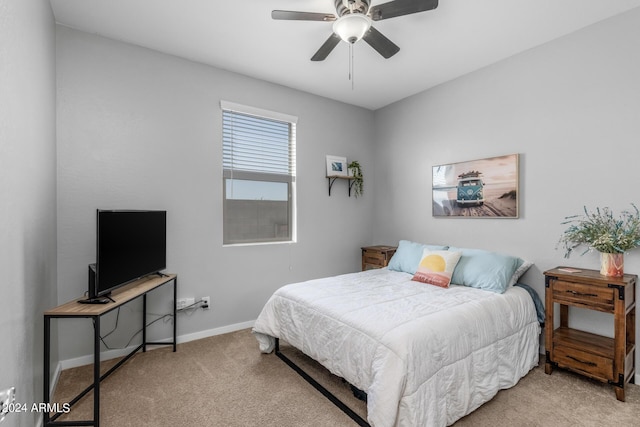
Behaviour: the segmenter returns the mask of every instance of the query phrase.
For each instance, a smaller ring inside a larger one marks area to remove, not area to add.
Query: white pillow
[[[534,264],[531,262],[526,260],[522,260],[522,264],[516,270],[513,274],[508,285],[509,287],[515,285],[520,277]]]

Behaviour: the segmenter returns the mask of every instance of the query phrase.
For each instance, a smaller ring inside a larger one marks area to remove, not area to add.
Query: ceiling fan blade
[[[296,11],[274,10],[272,12],[272,19],[279,20],[294,20],[317,21],[334,21],[337,19],[335,15],[328,13],[301,12]]]
[[[320,48],[313,56],[310,61],[321,61],[325,59],[331,52],[341,40],[341,39],[337,34],[333,33],[325,42]]]
[[[363,37],[363,40],[369,44],[373,48],[381,55],[386,59],[387,59],[396,54],[400,49],[399,47],[392,42],[386,37],[372,26],[368,30]]]
[[[377,21],[410,14],[431,10],[437,8],[438,4],[438,0],[397,0],[371,7],[369,13],[373,21]]]

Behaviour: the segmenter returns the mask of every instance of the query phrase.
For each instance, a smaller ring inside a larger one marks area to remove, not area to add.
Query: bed
[[[268,353],[274,350],[277,340],[281,338],[367,394],[367,422],[373,427],[416,426],[441,426],[450,425],[491,399],[501,389],[512,387],[538,363],[540,325],[536,307],[528,291],[518,286],[509,286],[501,293],[473,287],[452,284],[448,287],[433,286],[413,280],[414,274],[384,268],[291,284],[278,289],[267,302],[254,325],[253,331],[263,352]]]

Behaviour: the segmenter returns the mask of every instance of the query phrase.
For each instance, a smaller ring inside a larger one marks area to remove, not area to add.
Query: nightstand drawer
[[[604,381],[614,380],[613,369],[613,359],[600,356],[594,354],[568,347],[559,345],[554,348],[554,361],[561,367],[572,369]]]
[[[553,285],[553,297],[555,302],[563,304],[567,304],[577,306],[582,306],[586,308],[609,312],[613,312],[614,308],[614,301],[615,289],[613,288],[589,285],[571,282],[556,280]]]
[[[387,266],[391,258],[394,254],[396,250],[396,247],[390,246],[379,245],[375,246],[362,247],[362,271],[372,268],[382,268]]]
[[[367,251],[363,251],[363,262],[367,264],[376,265],[383,267],[386,265],[386,258],[385,254]]]

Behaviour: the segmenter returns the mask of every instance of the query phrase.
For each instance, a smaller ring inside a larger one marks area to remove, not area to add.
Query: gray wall
[[[55,173],[56,166],[55,131],[55,37],[53,15],[48,1],[26,1],[0,0],[0,270],[2,274],[0,293],[0,390],[16,386],[16,402],[30,404],[42,401],[43,310],[56,304],[56,196]],[[8,414],[2,426],[35,426],[38,413],[17,414]],[[57,353],[53,348],[53,364],[57,364]]]
[[[379,110],[375,114],[376,145],[374,178],[376,185],[374,234],[374,243],[393,243],[403,239],[488,249],[520,256],[536,263],[523,280],[544,295],[543,271],[562,264],[588,268],[599,268],[598,254],[575,255],[567,261],[555,246],[566,226],[560,224],[567,215],[581,214],[583,207],[608,206],[618,212],[640,202],[638,170],[640,121],[640,9],[636,9]],[[520,219],[477,219],[433,218],[431,212],[431,166],[489,157],[520,152]],[[571,318],[583,327],[602,333],[612,334],[611,316],[577,309]],[[640,274],[640,249],[626,255],[625,270],[630,273]]]
[[[284,284],[311,278],[360,270],[360,246],[370,243],[374,186],[367,181],[373,168],[373,112],[145,49],[59,26],[57,30],[58,139],[58,299],[60,303],[81,296],[87,287],[87,264],[95,261],[95,209],[166,209],[168,213],[168,271],[179,274],[179,297],[212,296],[212,309],[178,318],[179,336],[255,320],[272,291]],[[232,247],[222,247],[222,163],[220,99],[297,116],[297,187],[298,243]],[[325,156],[329,154],[360,160],[365,174],[365,197],[348,198],[346,182],[336,182],[329,198],[325,173]],[[65,359],[90,354],[90,325],[67,321],[60,328],[60,358]],[[139,324],[136,306],[123,309],[118,330],[108,341],[115,346],[123,346]],[[167,313],[172,295],[163,290],[150,303],[155,313]],[[168,335],[167,325],[155,325],[151,334]],[[106,319],[103,324],[108,331],[115,319]]]
[[[169,271],[179,273],[180,296],[212,295],[213,309],[180,319],[179,334],[183,335],[253,320],[268,297],[282,283],[358,270],[360,245],[372,243],[394,243],[403,239],[489,249],[521,256],[536,263],[523,280],[544,294],[542,271],[560,264],[596,269],[599,262],[595,253],[565,260],[555,246],[564,228],[563,217],[580,212],[583,206],[608,206],[618,211],[637,201],[635,159],[640,152],[636,139],[640,129],[640,11],[634,10],[386,107],[375,113],[137,47],[58,26],[58,187],[58,302],[77,297],[86,289],[86,265],[95,259],[95,208],[160,208],[169,210]],[[223,99],[298,116],[298,244],[222,248],[220,116],[219,101]],[[433,165],[501,155],[520,153],[520,219],[436,219],[431,216],[431,169]],[[365,171],[365,197],[347,199],[345,183],[338,182],[329,199],[324,176],[324,157],[327,153],[360,159]],[[62,328],[61,359],[88,354],[90,349],[73,335],[80,331],[90,336],[90,328],[74,326]],[[612,329],[609,315],[577,310],[571,319],[588,329],[608,335]],[[626,271],[640,273],[640,252],[627,255]],[[166,312],[168,295],[161,293],[155,303],[158,312]],[[123,327],[114,341],[126,341],[131,333]]]

